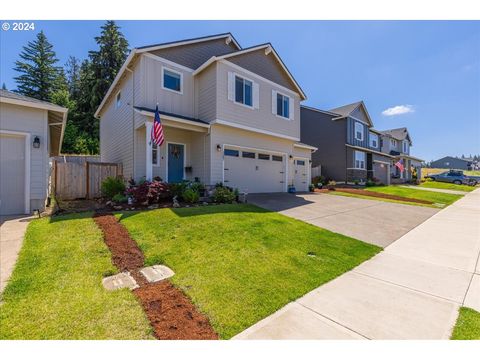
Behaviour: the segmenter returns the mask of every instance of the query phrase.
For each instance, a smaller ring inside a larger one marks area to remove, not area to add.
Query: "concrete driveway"
[[[387,246],[426,220],[439,211],[438,209],[418,206],[408,205],[333,195],[308,193],[295,195],[283,193],[275,194],[249,194],[248,202],[272,211],[276,211],[284,215],[298,219],[317,226],[373,244],[383,247]]]

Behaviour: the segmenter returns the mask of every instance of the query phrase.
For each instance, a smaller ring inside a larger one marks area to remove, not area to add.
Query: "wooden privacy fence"
[[[82,198],[93,199],[101,196],[101,183],[108,177],[122,177],[122,168],[121,164],[111,163],[91,162],[87,161],[83,163],[69,162],[62,162],[54,161],[53,183],[56,198],[63,200],[84,199]]]

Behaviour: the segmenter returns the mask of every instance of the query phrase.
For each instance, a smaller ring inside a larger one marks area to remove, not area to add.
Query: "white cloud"
[[[387,109],[382,112],[382,115],[387,116],[392,116],[405,114],[414,112],[415,111],[413,106],[411,105],[398,105]]]

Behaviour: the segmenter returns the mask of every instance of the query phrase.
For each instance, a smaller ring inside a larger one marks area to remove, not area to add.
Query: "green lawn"
[[[461,195],[449,194],[427,191],[408,188],[401,187],[399,186],[392,185],[388,186],[381,186],[369,187],[367,191],[374,191],[376,192],[394,195],[410,198],[431,201],[437,204],[442,204],[449,205],[457,200],[463,196]]]
[[[219,205],[215,206],[173,209],[162,209],[146,212],[128,212],[118,216],[145,254],[147,264],[164,264],[172,268],[175,272],[172,282],[184,290],[200,310],[208,316],[215,330],[225,339],[233,336],[313,289],[351,269],[380,251],[378,247],[338,234],[250,205]]]
[[[0,339],[153,339],[150,326],[139,303],[128,289],[111,292],[105,291],[101,283],[103,276],[117,272],[111,262],[111,255],[103,241],[101,232],[96,226],[88,213],[56,217],[34,220],[29,224],[24,242],[15,270],[2,296],[3,303],[0,307]]]
[[[472,191],[476,189],[477,188],[473,186],[463,185],[459,185],[451,183],[440,182],[436,181],[425,181],[418,186],[420,187],[438,189],[456,190],[468,192]]]
[[[480,313],[470,308],[462,307],[459,312],[459,316],[451,337],[451,339],[456,340],[480,340]]]
[[[370,200],[389,202],[390,202],[409,205],[426,207],[439,208],[439,206],[437,206],[426,204],[417,203],[405,201],[402,201],[390,199],[375,197],[350,193],[338,191],[332,191],[328,193],[328,195],[332,195],[350,197],[363,199]],[[364,189],[368,191],[372,189],[373,188],[369,187]]]

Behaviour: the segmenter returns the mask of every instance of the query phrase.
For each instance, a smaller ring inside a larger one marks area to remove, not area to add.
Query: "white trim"
[[[366,161],[367,163],[367,157],[365,152],[363,151],[358,150],[354,150],[354,168],[358,169],[362,169],[367,170],[367,166]],[[361,159],[357,159],[357,154],[362,154],[363,156],[363,160]],[[361,166],[362,162],[363,162],[363,167],[357,167],[357,160]]]
[[[323,113],[329,115],[336,116],[336,117],[340,116],[340,114],[334,113],[327,111],[319,109],[314,108],[309,106],[304,105],[300,105],[300,108],[303,108],[317,112]]]
[[[165,149],[166,151],[165,161],[166,167],[165,171],[167,184],[168,182],[169,184],[168,169],[168,164],[169,152],[168,150],[169,144],[179,145],[183,145],[184,146],[184,150],[183,157],[184,157],[183,162],[183,177],[182,181],[186,179],[186,172],[185,170],[186,166],[187,148],[187,144],[173,141],[168,141],[167,140]]]
[[[279,91],[275,91],[275,101],[277,101],[278,95],[282,95],[282,112],[283,110],[283,98],[287,98],[288,100],[289,112],[288,117],[283,116],[278,114],[278,111],[277,102],[275,102],[275,113],[276,117],[289,121],[293,121],[293,118],[290,117],[290,113],[295,111],[294,110],[294,103],[293,98]],[[273,108],[273,103],[272,106]]]
[[[253,132],[272,136],[286,139],[296,141],[300,141],[300,139],[286,135],[281,134],[272,132],[271,131],[263,130],[244,125],[238,124],[228,121],[219,119],[215,119],[209,124],[213,125],[216,124],[223,125],[248,131],[252,131]]]
[[[0,130],[0,134],[4,134],[18,136],[23,136],[25,143],[25,172],[24,195],[25,196],[24,203],[24,208],[25,214],[30,214],[30,206],[31,196],[30,192],[31,184],[31,147],[30,149],[31,141],[31,134],[27,132],[23,132],[6,130]]]
[[[152,59],[156,61],[162,62],[170,66],[172,66],[184,71],[193,73],[194,71],[195,70],[174,62],[164,58],[147,52],[148,53],[144,53],[141,55]]]
[[[355,120],[354,125],[354,139],[359,141],[363,141],[365,138],[365,129],[361,121],[359,121]],[[357,130],[357,125],[358,123],[361,127],[361,136],[359,139],[357,136],[358,131]]]
[[[153,143],[151,147],[152,149],[152,167],[158,168],[159,166],[160,168],[160,147],[157,145],[153,145]],[[156,159],[153,158],[153,149],[156,148],[157,152],[157,154]],[[154,159],[155,160],[157,161],[155,163]],[[153,177],[153,174],[152,175]]]
[[[294,170],[297,165],[295,162],[296,159],[301,159],[305,161],[305,165],[303,166],[307,167],[307,189],[304,191],[309,191],[309,187],[311,183],[311,165],[310,161],[311,159],[307,157],[295,156],[294,155],[292,159],[293,161]],[[292,182],[295,186],[295,172],[293,175]]]
[[[117,92],[115,98],[115,109],[119,109],[121,107],[122,103],[122,97],[121,90],[120,90],[118,91]],[[119,97],[120,95],[120,99]]]
[[[384,164],[387,165],[392,165],[390,164],[392,163],[378,160],[373,160],[373,162],[378,163]]]
[[[183,73],[174,69],[165,66],[161,66],[161,86],[163,90],[169,91],[178,94],[183,95]],[[180,76],[180,91],[168,88],[165,87],[164,82],[165,70]]]
[[[217,61],[217,57],[216,56],[212,56],[205,62],[202,65],[192,72],[192,76],[196,76],[198,74],[206,68],[212,63]]]
[[[234,80],[233,88],[234,92],[233,97],[233,103],[239,105],[243,106],[251,110],[256,110],[254,107],[254,92],[253,88],[254,88],[255,81],[244,76],[240,74],[233,72],[233,82]],[[252,105],[248,105],[244,103],[241,103],[236,101],[236,77],[240,77],[243,81],[244,101],[245,101],[245,80],[250,82],[252,85],[251,84],[251,89]]]
[[[189,125],[194,126],[196,126],[206,128],[210,128],[210,125],[208,124],[199,123],[197,122],[183,119],[168,115],[160,114],[161,118],[163,118],[167,120]],[[154,118],[154,113],[148,111],[136,109],[134,110],[142,115],[149,117]],[[141,127],[144,124],[140,124],[137,128]]]
[[[389,154],[374,150],[370,148],[366,148],[358,146],[351,145],[349,144],[345,144],[345,146],[365,152],[369,152],[373,153],[390,158],[394,158],[394,156],[390,155]]]
[[[146,180],[151,181],[153,178],[153,173],[152,152],[152,145],[150,135],[151,137],[151,132],[153,124],[153,122],[147,122],[145,123],[146,133],[146,171],[145,176],[146,174]]]
[[[379,148],[379,139],[380,139],[379,135],[369,130],[369,145],[370,147]],[[372,137],[376,137],[376,146],[373,146],[372,143]]]
[[[9,97],[0,96],[0,102],[10,104],[36,108],[41,109],[59,112],[64,113],[68,112],[68,110],[69,109],[52,104],[51,104],[32,102],[24,100],[8,98]]]
[[[316,147],[305,144],[300,144],[294,143],[293,145],[294,147],[306,149],[315,151],[319,149]]]
[[[231,34],[222,34],[222,35],[207,37],[200,38],[169,43],[168,44],[158,45],[151,46],[139,49],[134,49],[139,53],[140,53],[157,50],[166,48],[179,46],[182,45],[186,45],[196,43],[209,41],[223,38],[227,38],[230,37],[231,39],[237,47],[239,49],[241,49],[240,45],[234,39]]]

